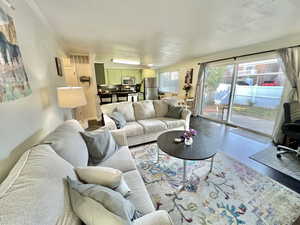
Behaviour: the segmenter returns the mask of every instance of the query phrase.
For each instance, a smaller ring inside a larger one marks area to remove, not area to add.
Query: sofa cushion
[[[154,207],[146,188],[141,176],[137,170],[133,170],[125,173],[123,173],[124,178],[129,187],[132,191],[132,193],[128,198],[135,206],[137,210],[141,212],[143,214],[151,213],[151,212],[155,211]]]
[[[154,100],[153,103],[156,113],[156,117],[163,117],[167,114],[168,110],[168,103],[166,101],[162,100]]]
[[[51,144],[51,146],[56,152],[60,156],[76,167],[81,166],[86,166],[88,162],[88,150],[86,145],[84,141],[79,132],[84,132],[84,130],[81,126],[78,121],[74,120],[68,120],[58,127],[45,138],[41,143],[47,143]]]
[[[156,118],[158,119],[165,123],[167,125],[168,129],[171,129],[179,127],[184,127],[185,125],[185,120],[181,119],[177,119],[165,117],[160,117],[162,118]]]
[[[73,225],[80,224],[79,218],[73,213],[69,199],[68,188],[64,178],[68,176],[75,180],[77,179],[72,165],[57,155],[53,149],[48,145],[39,145],[29,150],[24,153],[6,178],[0,186],[0,206],[1,204],[0,217],[1,225],[7,225],[18,224],[27,225],[38,224],[49,225],[58,224]]]
[[[142,125],[146,134],[149,133],[153,133],[162,131],[167,129],[167,125],[163,122],[157,119],[149,119],[145,120],[139,120],[138,123]]]
[[[123,114],[127,122],[134,121],[135,121],[135,119],[134,110],[131,102],[125,102],[121,103],[118,103],[116,107],[116,111],[117,111]]]
[[[136,166],[134,161],[131,155],[131,153],[127,146],[121,146],[118,151],[108,159],[98,164],[100,166],[106,167],[110,167],[121,170],[123,172],[131,171],[136,169]]]
[[[153,118],[156,116],[155,111],[153,104],[154,103],[150,100],[145,100],[147,101],[135,102],[133,104],[135,115],[135,119],[138,120],[142,120],[146,119]]]
[[[144,129],[142,125],[137,122],[129,122],[120,130],[123,130],[125,132],[127,137],[138,136],[144,134]]]

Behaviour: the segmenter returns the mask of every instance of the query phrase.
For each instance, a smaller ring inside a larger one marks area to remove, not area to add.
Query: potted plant
[[[197,135],[197,131],[193,129],[188,129],[190,130],[185,131],[183,135],[184,141],[185,141],[185,145],[189,145],[188,146],[192,145],[193,141],[193,138],[192,137]]]

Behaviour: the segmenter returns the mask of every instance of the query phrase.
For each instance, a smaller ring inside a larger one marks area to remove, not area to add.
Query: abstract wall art
[[[9,15],[0,7],[0,103],[13,100],[30,95],[32,91],[29,84],[28,77],[25,70],[19,46],[18,46],[15,27],[14,23],[13,18]]]

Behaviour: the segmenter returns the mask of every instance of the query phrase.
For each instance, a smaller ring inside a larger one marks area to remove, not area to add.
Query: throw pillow
[[[69,192],[71,203],[73,210],[75,213],[85,225],[97,225],[101,224],[110,225],[124,225],[124,224],[128,225],[123,219],[106,209],[103,205],[96,201],[91,198],[82,195],[77,191],[71,188],[69,188]]]
[[[72,191],[79,192],[80,196],[87,197],[97,202],[102,205],[106,209],[113,214],[117,216],[115,219],[119,217],[124,221],[124,224],[131,224],[131,221],[138,218],[142,216],[140,212],[137,211],[132,203],[128,200],[123,197],[120,193],[115,191],[111,189],[100,185],[92,184],[84,184],[78,181],[71,180],[68,176],[67,180],[69,187],[71,195],[71,201],[73,208],[74,208],[78,205],[73,206],[73,201],[74,196],[72,195]],[[77,194],[76,199],[79,197]],[[74,209],[75,212],[77,211]]]
[[[119,170],[113,168],[107,167],[93,166],[89,166],[87,167],[81,167],[75,168],[75,170],[80,180],[86,182],[84,183],[96,184],[104,186],[111,188],[116,188],[120,186],[120,184],[122,176],[122,172]]]
[[[84,140],[87,146],[89,154],[89,165],[96,165],[112,156],[118,149],[119,148],[110,132],[107,130],[102,130],[98,129],[100,130],[89,132],[80,132],[80,133]]]
[[[115,111],[110,115],[110,118],[115,122],[117,129],[119,129],[123,128],[126,124],[126,120],[123,114],[119,112]]]
[[[176,119],[180,119],[181,117],[181,116],[183,109],[181,106],[168,105],[168,111],[166,115],[166,117],[174,118]]]
[[[108,167],[93,166],[89,166],[87,167],[81,167],[75,168],[75,170],[80,180],[86,183],[92,184],[96,184],[104,186],[115,190],[122,194],[124,197],[128,197],[131,193],[131,191],[127,184],[122,175],[122,173],[120,170]]]

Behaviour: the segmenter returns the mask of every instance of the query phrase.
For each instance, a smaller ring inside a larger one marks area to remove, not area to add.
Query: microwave
[[[135,85],[135,78],[133,77],[123,77],[122,80],[122,85]]]

